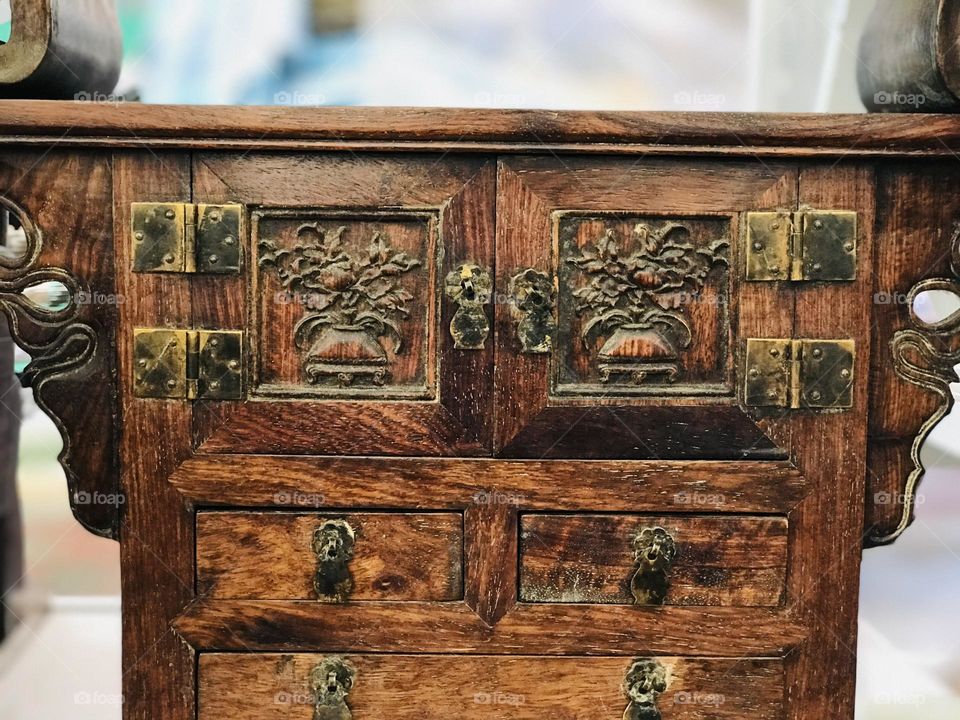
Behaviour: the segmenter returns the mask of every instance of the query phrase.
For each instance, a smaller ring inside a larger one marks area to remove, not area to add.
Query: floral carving
[[[317,383],[326,378],[335,378],[340,385],[347,385],[359,378],[366,378],[376,384],[383,384],[387,376],[387,353],[381,341],[389,336],[393,341],[393,353],[399,353],[402,348],[401,321],[410,315],[406,303],[414,298],[401,284],[401,277],[421,265],[419,260],[391,247],[383,233],[375,232],[365,252],[352,254],[343,242],[344,225],[332,230],[322,228],[319,223],[309,223],[298,228],[298,242],[291,248],[279,247],[273,240],[260,240],[260,268],[275,268],[282,287],[307,309],[294,329],[295,346],[305,353],[303,367],[309,383]]]
[[[692,343],[692,330],[679,305],[702,290],[711,271],[717,265],[726,265],[729,241],[723,237],[702,245],[692,242],[689,229],[682,224],[668,222],[658,229],[642,222],[635,226],[630,243],[620,241],[614,229],[607,229],[594,245],[583,248],[578,256],[567,259],[588,278],[587,284],[574,292],[577,313],[586,318],[580,334],[588,347],[600,337],[608,338],[598,353],[601,380],[608,383],[614,376],[625,375],[637,385],[653,375],[665,375],[671,382],[679,372],[678,353]]]

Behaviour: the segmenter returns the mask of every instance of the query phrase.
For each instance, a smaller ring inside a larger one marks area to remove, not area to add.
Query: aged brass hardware
[[[131,208],[133,268],[135,272],[203,273],[222,274],[237,273],[240,269],[244,210],[242,206],[237,204],[217,205],[178,203],[133,203]]]
[[[797,409],[847,409],[853,407],[853,387],[856,352],[855,342],[851,340],[818,340],[748,339],[746,357],[745,404],[751,407],[773,407]]]
[[[195,399],[227,400],[241,398],[243,390],[243,332],[237,331],[164,329],[135,329],[134,334],[134,395],[142,398]]]
[[[509,292],[512,302],[512,310],[517,326],[517,336],[521,346],[521,352],[528,354],[542,354],[551,352],[555,323],[553,311],[556,303],[556,287],[553,277],[534,269],[526,269],[514,275],[509,284]]]
[[[324,521],[314,532],[312,546],[317,559],[317,568],[314,584],[318,599],[324,602],[336,603],[345,602],[353,588],[353,582],[348,565],[353,556],[355,541],[355,531],[346,521],[338,519]]]
[[[447,297],[458,305],[450,324],[450,331],[456,349],[473,350],[483,349],[490,331],[490,327],[485,307],[491,300],[492,281],[489,271],[473,263],[464,263],[446,276],[445,293]]]
[[[637,567],[631,581],[631,590],[636,605],[660,605],[664,604],[669,586],[669,574],[677,553],[676,543],[671,535],[662,527],[645,527],[640,530],[634,541],[635,558]]]
[[[822,211],[809,210],[797,212],[747,212],[747,224],[746,279],[752,281],[792,281],[833,282],[854,280],[856,276],[857,252],[857,213],[848,211]]]
[[[666,670],[656,659],[636,659],[626,673],[623,688],[629,702],[623,716],[624,720],[661,720],[661,714],[657,706],[657,699],[667,688]]]
[[[340,657],[332,656],[322,660],[313,670],[310,682],[315,700],[315,709],[314,720],[352,720],[352,714],[347,703],[347,697],[353,688],[356,678],[356,671],[352,664]]]

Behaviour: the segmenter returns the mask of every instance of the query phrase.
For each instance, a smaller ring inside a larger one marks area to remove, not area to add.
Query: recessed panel
[[[722,395],[731,393],[730,314],[731,223],[729,217],[663,217],[558,213],[555,218],[558,289],[558,328],[554,345],[553,394],[596,396],[665,395]]]
[[[407,212],[350,215],[293,211],[262,211],[254,214],[254,250],[257,258],[254,288],[258,313],[255,346],[257,377],[255,394],[265,395],[355,398],[436,399],[437,389],[436,322],[438,250],[436,214]]]

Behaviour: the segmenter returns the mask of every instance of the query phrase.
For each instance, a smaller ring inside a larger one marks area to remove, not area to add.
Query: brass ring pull
[[[335,603],[345,602],[353,588],[353,582],[348,565],[353,556],[355,541],[355,532],[345,520],[333,519],[324,521],[314,532],[312,546],[317,559],[317,569],[314,581],[314,585],[319,601]]]
[[[352,689],[356,678],[356,671],[350,663],[339,657],[330,657],[324,659],[313,671],[311,675],[311,685],[315,699],[315,709],[314,720],[352,720],[352,714],[347,704],[347,697]]]
[[[517,336],[521,346],[521,352],[528,354],[543,354],[550,353],[552,349],[552,338],[555,328],[553,313],[556,301],[556,287],[552,277],[544,273],[531,268],[521,271],[510,280],[509,289],[514,317],[517,323]]]
[[[450,322],[450,332],[456,349],[469,350],[482,350],[490,331],[490,325],[485,307],[491,300],[492,281],[488,270],[472,263],[465,263],[447,275],[445,285],[445,295],[459,306]]]
[[[669,587],[669,576],[677,551],[676,543],[671,535],[662,527],[647,527],[641,529],[634,541],[634,549],[637,568],[631,580],[631,591],[636,605],[664,605]]]
[[[653,659],[637,659],[631,666],[626,674],[624,682],[624,690],[629,702],[623,716],[624,720],[661,720],[661,714],[657,706],[657,697],[665,691],[667,686],[665,669],[659,662]]]

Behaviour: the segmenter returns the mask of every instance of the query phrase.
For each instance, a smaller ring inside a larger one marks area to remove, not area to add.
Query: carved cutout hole
[[[913,307],[914,312],[920,321],[929,326],[934,326],[947,320],[960,312],[960,295],[949,290],[941,289],[934,289],[921,292],[917,295]]]
[[[0,208],[0,257],[12,262],[16,262],[24,260],[29,250],[29,244],[26,232],[17,216],[5,209]]]
[[[52,313],[60,312],[71,305],[71,297],[68,288],[59,281],[48,281],[29,286],[23,290],[23,297],[33,305],[41,310]]]

